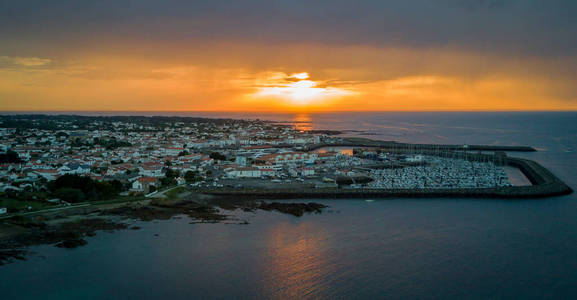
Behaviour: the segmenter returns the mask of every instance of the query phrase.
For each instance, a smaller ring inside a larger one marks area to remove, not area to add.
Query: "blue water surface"
[[[35,253],[26,261],[20,261],[0,267],[0,299],[208,299],[255,298],[265,299],[316,298],[441,298],[445,299],[526,298],[577,298],[577,196],[568,196],[526,200],[462,199],[392,199],[369,202],[362,200],[300,200],[324,203],[331,207],[325,212],[299,218],[274,212],[234,213],[236,217],[249,221],[248,225],[224,224],[190,224],[187,218],[136,224],[143,229],[99,234],[88,239],[89,245],[75,249],[61,249],[48,245],[31,248]],[[572,187],[577,187],[577,113],[544,112],[460,113],[361,113],[257,115],[212,113],[207,115],[269,119],[296,123],[304,128],[347,130],[346,135],[364,136],[378,139],[425,143],[515,145],[531,145],[541,150],[535,153],[509,154],[534,159],[547,167]]]

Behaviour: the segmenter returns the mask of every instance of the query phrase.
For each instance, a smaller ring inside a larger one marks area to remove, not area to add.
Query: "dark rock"
[[[61,248],[75,248],[86,245],[88,243],[83,239],[71,239],[69,240],[65,240],[58,243],[54,246]]]
[[[25,256],[28,252],[24,250],[14,249],[1,249],[0,252],[0,266],[12,261],[12,260],[16,259],[17,260],[26,260]]]
[[[279,212],[293,215],[298,217],[302,216],[305,212],[308,213],[321,213],[323,209],[327,207],[326,205],[315,203],[281,203],[277,202],[267,203],[263,202],[259,207],[260,209],[268,211],[274,210]]]

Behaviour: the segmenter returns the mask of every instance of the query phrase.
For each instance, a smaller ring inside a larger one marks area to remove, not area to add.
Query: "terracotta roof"
[[[147,182],[145,183],[157,182],[158,180],[157,178],[151,177],[141,177],[137,179],[139,180],[138,181],[142,183],[143,183]]]

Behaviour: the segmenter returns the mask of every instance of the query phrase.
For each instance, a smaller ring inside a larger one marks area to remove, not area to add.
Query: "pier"
[[[416,149],[438,151],[490,151],[495,152],[499,151],[514,152],[534,152],[537,150],[529,146],[508,146],[486,145],[455,145],[433,144],[421,144],[401,143],[393,141],[381,141],[364,138],[342,138],[339,142],[331,143],[323,143],[315,144],[305,148],[306,151],[310,151],[325,147],[375,147],[383,149],[400,150],[414,150]]]

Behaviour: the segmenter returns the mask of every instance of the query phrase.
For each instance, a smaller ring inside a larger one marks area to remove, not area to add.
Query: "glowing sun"
[[[259,88],[255,95],[258,97],[277,97],[289,100],[291,100],[293,104],[303,105],[329,98],[348,95],[352,93],[346,90],[334,87],[318,87],[319,83],[308,79],[311,78],[307,72],[302,72],[289,75],[275,76],[268,79],[263,86]]]

